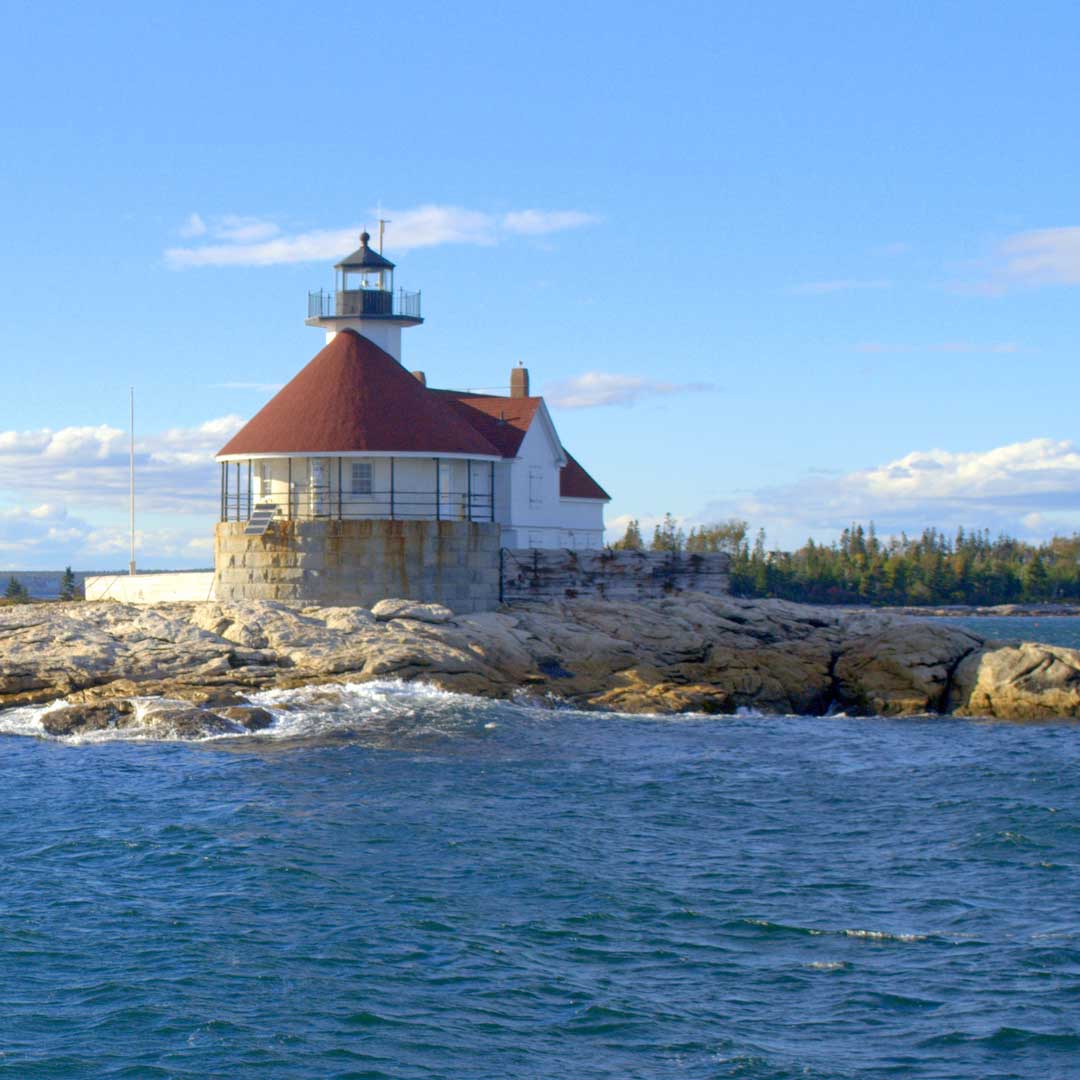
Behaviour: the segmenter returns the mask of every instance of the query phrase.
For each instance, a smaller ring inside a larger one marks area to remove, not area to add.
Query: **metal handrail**
[[[374,317],[421,318],[421,291],[409,292],[399,288],[396,292],[383,294],[376,290],[352,290],[347,293],[323,290],[309,292],[308,318],[353,317]],[[369,311],[367,304],[356,305],[356,310],[348,310],[349,304],[339,302],[339,296],[365,293],[373,294]],[[385,294],[389,299],[389,304],[382,298]]]
[[[375,490],[364,494],[341,492],[331,485],[305,486],[289,494],[260,495],[257,491],[230,491],[222,500],[220,521],[247,521],[254,504],[273,503],[277,508],[276,520],[346,520],[448,520],[493,521],[494,496],[490,493],[449,490],[437,492],[404,490],[400,488]]]

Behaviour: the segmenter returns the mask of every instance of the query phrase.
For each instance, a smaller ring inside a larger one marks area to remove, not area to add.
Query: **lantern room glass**
[[[337,271],[336,275],[337,279],[336,286],[337,291],[393,291],[393,270],[388,268],[378,269],[359,269],[348,268]]]

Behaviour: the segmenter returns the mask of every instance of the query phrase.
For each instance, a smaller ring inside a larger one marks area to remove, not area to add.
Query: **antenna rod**
[[[130,444],[129,467],[129,506],[130,528],[130,551],[129,574],[133,576],[136,574],[135,543],[135,432],[134,391],[133,385],[130,389]]]
[[[383,243],[385,228],[387,224],[391,223],[389,219],[383,219],[378,219],[379,227],[379,254],[382,255],[383,251]]]

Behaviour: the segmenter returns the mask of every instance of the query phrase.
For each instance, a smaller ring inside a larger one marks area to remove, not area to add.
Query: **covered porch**
[[[496,460],[454,456],[341,454],[334,455],[290,456],[265,455],[220,459],[220,521],[248,521],[257,505],[273,505],[276,517],[292,520],[417,520],[489,522],[496,521]]]

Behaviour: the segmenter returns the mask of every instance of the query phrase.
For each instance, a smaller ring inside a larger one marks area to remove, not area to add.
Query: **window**
[[[259,467],[259,494],[260,498],[265,498],[271,496],[271,488],[272,478],[271,466],[269,462],[262,462]]]
[[[371,495],[373,491],[373,464],[366,462],[353,462],[351,466],[351,493],[359,495]]]
[[[542,468],[535,466],[531,466],[529,472],[529,495],[530,505],[536,506],[542,504],[543,500],[543,472]]]

